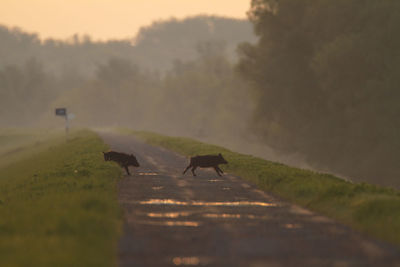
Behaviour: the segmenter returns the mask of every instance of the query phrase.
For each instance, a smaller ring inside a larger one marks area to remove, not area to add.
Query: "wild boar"
[[[225,164],[229,163],[223,158],[224,157],[220,154],[216,155],[209,155],[195,156],[190,158],[190,162],[189,165],[183,172],[184,175],[188,169],[193,168],[191,170],[193,174],[193,176],[196,176],[195,172],[194,172],[197,167],[205,168],[209,167],[213,167],[219,176],[220,176],[222,175],[220,174],[224,172],[219,168],[218,164]]]
[[[125,168],[126,171],[128,175],[131,175],[129,171],[129,166],[139,167],[140,166],[135,156],[132,153],[131,155],[119,152],[111,151],[107,152],[103,152],[105,162],[106,161],[113,161],[118,163],[121,167]]]

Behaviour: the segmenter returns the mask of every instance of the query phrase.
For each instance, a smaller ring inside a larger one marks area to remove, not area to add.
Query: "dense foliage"
[[[256,45],[244,44],[240,47],[241,61],[238,67],[242,75],[250,81],[257,97],[257,106],[255,127],[264,137],[267,143],[285,151],[300,151],[308,156],[310,160],[337,172],[361,179],[378,179],[385,180],[387,184],[396,183],[400,175],[397,161],[400,157],[400,104],[399,76],[400,66],[400,37],[398,33],[400,22],[400,1],[350,0],[327,1],[323,0],[253,0],[249,16],[260,39]]]

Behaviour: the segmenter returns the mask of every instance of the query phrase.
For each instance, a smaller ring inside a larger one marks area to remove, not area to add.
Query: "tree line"
[[[249,102],[243,81],[234,74],[235,49],[238,43],[247,40],[254,40],[250,21],[210,16],[198,16],[181,20],[173,19],[158,21],[141,29],[136,37],[129,40],[117,40],[102,42],[93,41],[89,36],[74,36],[68,40],[40,40],[37,35],[25,33],[18,29],[0,28],[0,53],[7,55],[0,64],[0,88],[4,97],[0,98],[0,126],[50,125],[56,120],[53,113],[55,107],[66,107],[77,116],[72,124],[93,127],[115,126],[157,130],[168,133],[203,137],[232,132],[239,134],[244,127],[245,123],[237,123],[250,116]]]
[[[143,26],[136,35],[126,39],[99,41],[94,40],[88,35],[81,36],[76,34],[64,40],[50,39],[41,40],[38,34],[25,32],[21,29],[8,27],[0,25],[0,68],[7,65],[15,65],[22,66],[28,60],[33,57],[42,63],[46,71],[60,76],[67,75],[82,75],[86,77],[94,74],[98,65],[104,64],[112,57],[128,59],[144,69],[163,72],[172,67],[175,58],[183,61],[195,59],[197,55],[195,47],[200,42],[213,41],[224,42],[230,59],[236,58],[235,48],[239,42],[255,40],[251,24],[248,20],[244,20],[205,15],[203,16],[196,16],[179,19],[174,18],[156,21],[147,26]]]
[[[400,1],[350,0],[327,1],[321,0],[253,0],[249,15],[259,39],[257,44],[242,44],[240,48],[241,61],[238,65],[239,71],[251,84],[257,98],[254,127],[263,137],[265,142],[282,151],[300,151],[319,166],[333,170],[359,180],[378,181],[388,184],[399,184],[400,172],[397,161],[400,157],[400,89],[400,54],[398,50],[400,39],[398,32],[400,21]]]

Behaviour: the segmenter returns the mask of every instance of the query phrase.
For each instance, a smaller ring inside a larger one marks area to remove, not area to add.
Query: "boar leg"
[[[214,167],[215,170],[220,177],[221,175],[219,171],[219,168],[218,167]]]
[[[193,166],[191,170],[193,174],[193,176],[196,176],[195,172],[194,172],[197,167],[198,166]]]
[[[183,174],[185,174],[187,170],[191,167],[193,166],[191,165],[190,163],[188,167],[187,165],[187,167],[183,172]]]
[[[220,173],[225,173],[221,170],[223,169],[218,168],[220,167],[218,166],[215,167],[219,170]]]
[[[128,175],[131,175],[129,171],[128,166],[125,165],[124,167]]]

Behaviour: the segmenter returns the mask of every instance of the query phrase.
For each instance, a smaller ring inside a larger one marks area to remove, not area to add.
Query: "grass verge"
[[[329,174],[319,173],[313,171],[295,168],[251,156],[233,152],[221,147],[204,143],[187,138],[170,137],[148,132],[136,132],[124,130],[124,132],[133,134],[148,143],[166,148],[187,156],[222,153],[224,157],[229,163],[224,169],[254,183],[260,188],[292,202],[337,220],[371,236],[394,244],[400,247],[400,191],[390,188],[386,188],[364,183],[354,183],[348,182]]]
[[[121,224],[121,216],[117,201],[116,178],[121,175],[121,169],[114,164],[104,162],[101,152],[107,149],[104,143],[94,133],[87,131],[81,131],[71,134],[69,140],[65,142],[65,136],[54,137],[47,142],[45,141],[25,149],[24,156],[0,168],[0,260],[1,266],[116,266],[116,257],[117,241]]]

